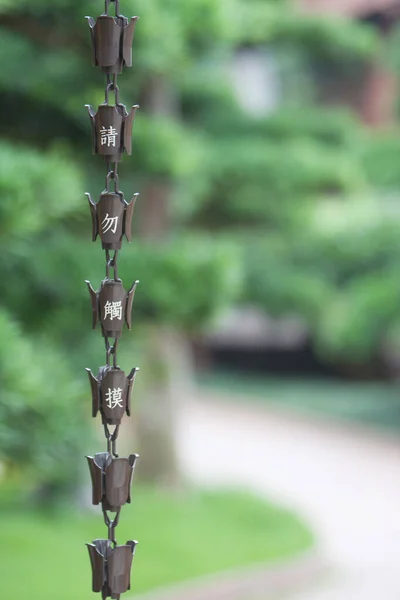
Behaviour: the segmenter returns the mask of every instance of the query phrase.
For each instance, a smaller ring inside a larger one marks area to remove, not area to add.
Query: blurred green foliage
[[[82,388],[72,377],[64,358],[43,338],[38,338],[34,341],[23,335],[19,328],[11,320],[10,313],[0,310],[0,330],[3,342],[0,348],[0,376],[2,392],[0,407],[0,435],[2,447],[3,468],[12,470],[14,463],[20,463],[35,482],[36,486],[42,487],[41,503],[48,499],[53,500],[66,491],[65,486],[72,489],[77,485],[76,468],[71,462],[71,458],[81,446],[83,412],[82,407]]]
[[[133,316],[190,330],[201,327],[234,298],[253,303],[274,314],[294,313],[304,318],[320,351],[331,360],[365,360],[378,352],[386,340],[395,345],[400,327],[396,309],[400,299],[398,270],[399,220],[396,207],[399,179],[397,167],[397,132],[369,133],[348,110],[316,107],[312,91],[313,69],[317,60],[357,68],[376,56],[377,36],[369,24],[298,16],[289,2],[252,0],[124,0],[123,13],[140,15],[134,48],[134,67],[121,78],[121,95],[126,104],[143,103],[134,130],[134,157],[122,164],[121,179],[127,196],[139,188],[144,194],[137,211],[139,224],[148,186],[156,184],[170,191],[170,220],[162,235],[149,240],[140,239],[122,253],[121,274],[126,282],[141,278]],[[62,477],[63,469],[55,467],[68,446],[71,465],[76,464],[85,425],[80,424],[81,389],[77,372],[93,354],[94,338],[89,332],[90,310],[83,279],[90,278],[96,288],[104,275],[99,246],[89,243],[89,214],[82,192],[99,190],[105,172],[99,159],[90,156],[90,129],[83,105],[103,102],[103,77],[90,65],[91,49],[85,14],[99,15],[103,7],[96,1],[58,0],[54,2],[0,1],[2,77],[0,83],[0,238],[2,286],[0,332],[4,341],[0,366],[1,454],[27,467],[36,465],[46,445],[55,449],[44,472],[48,481]],[[227,65],[239,47],[273,48],[282,65],[295,64],[297,69],[281,74],[288,89],[281,108],[268,117],[254,118],[241,111],[228,82]],[[291,86],[299,65],[308,94],[296,98]],[[63,429],[57,423],[57,415],[62,415]]]
[[[258,563],[267,563],[293,556],[309,548],[313,541],[311,532],[290,512],[245,493],[224,491],[202,492],[192,490],[181,495],[136,485],[132,500],[134,509],[127,511],[119,526],[119,540],[123,542],[131,538],[133,530],[140,541],[132,570],[132,591],[139,593],[225,570]],[[2,538],[7,547],[0,565],[4,594],[19,598],[23,598],[28,588],[31,600],[52,600],[56,591],[58,600],[84,600],[87,596],[89,557],[81,539],[93,540],[98,536],[99,520],[97,514],[78,514],[67,510],[44,514],[28,510],[16,512],[15,495],[9,507],[0,498]],[[74,577],[64,576],[66,564]],[[46,565],[46,579],[43,583],[44,565]]]

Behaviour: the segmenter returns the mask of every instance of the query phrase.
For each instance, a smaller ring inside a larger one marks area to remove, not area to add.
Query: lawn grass
[[[296,517],[288,512],[245,493],[222,491],[199,491],[183,492],[179,495],[136,486],[132,506],[125,507],[117,533],[119,542],[124,543],[129,539],[138,539],[140,543],[133,563],[132,580],[132,594],[226,569],[264,561],[274,561],[300,552],[312,544],[312,534]],[[1,556],[0,566],[1,598],[16,600],[86,600],[91,597],[91,579],[89,558],[84,543],[100,537],[106,537],[106,529],[102,521],[100,510],[79,513],[62,511],[51,515],[19,509],[8,509],[0,506]]]
[[[331,379],[306,379],[263,377],[261,376],[220,372],[212,372],[202,375],[199,385],[206,390],[215,392],[227,392],[231,397],[237,395],[242,401],[245,397],[250,401],[254,401],[272,405],[286,407],[305,414],[316,414],[339,420],[359,423],[389,430],[400,433],[400,394],[398,384],[375,382],[349,382]]]

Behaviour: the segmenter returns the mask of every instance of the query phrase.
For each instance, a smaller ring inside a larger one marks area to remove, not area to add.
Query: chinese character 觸
[[[107,301],[105,305],[104,306],[104,318],[107,318],[108,314],[111,321],[115,318],[119,319],[117,320],[122,320],[122,301],[114,302]]]

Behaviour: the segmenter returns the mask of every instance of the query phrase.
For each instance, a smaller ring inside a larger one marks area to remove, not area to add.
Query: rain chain
[[[121,507],[131,501],[130,493],[133,471],[138,457],[135,453],[126,458],[119,458],[116,446],[121,421],[125,413],[130,417],[131,407],[131,395],[135,377],[138,369],[132,369],[127,377],[118,365],[117,350],[124,324],[131,330],[131,314],[137,280],[127,292],[118,274],[118,253],[121,248],[123,236],[131,242],[131,223],[137,193],[128,204],[119,188],[118,165],[125,153],[131,155],[133,119],[138,106],[134,106],[129,113],[124,105],[120,102],[117,78],[124,68],[132,66],[132,45],[135,27],[138,17],[127,18],[120,14],[118,0],[105,0],[105,11],[97,20],[87,17],[92,39],[94,66],[99,66],[106,75],[105,100],[95,112],[92,106],[87,105],[92,127],[93,153],[104,157],[106,166],[106,186],[96,203],[87,193],[92,219],[92,240],[100,238],[106,259],[106,275],[97,292],[87,280],[92,305],[93,329],[100,325],[106,348],[106,365],[99,368],[97,377],[87,368],[92,396],[92,417],[100,414],[107,442],[107,451],[87,457],[92,483],[92,501],[94,505],[101,505],[105,523],[108,529],[108,539],[97,539],[87,545],[92,568],[92,590],[101,593],[103,600],[109,597],[119,600],[121,594],[130,589],[130,571],[137,541],[127,541],[125,545],[117,545],[115,530],[119,522]],[[116,15],[109,15],[111,4]]]

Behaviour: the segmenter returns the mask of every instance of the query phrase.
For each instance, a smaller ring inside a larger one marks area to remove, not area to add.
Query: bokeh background
[[[396,576],[400,546],[397,438],[400,428],[399,370],[400,366],[400,138],[399,133],[400,1],[377,0],[123,0],[121,12],[139,17],[134,44],[134,66],[120,80],[122,102],[141,105],[134,127],[134,151],[121,165],[121,185],[127,199],[140,191],[134,217],[134,242],[121,252],[120,273],[126,285],[141,280],[134,302],[133,332],[123,337],[118,358],[122,368],[141,367],[133,395],[134,417],[125,423],[122,445],[124,452],[140,451],[133,506],[124,510],[119,540],[140,538],[131,591],[140,592],[230,568],[292,557],[313,547],[330,559],[335,574],[304,598],[348,598],[354,599],[369,576],[368,590],[400,593]],[[90,122],[83,105],[103,102],[104,78],[91,64],[90,34],[84,15],[98,16],[103,9],[102,2],[0,0],[0,336],[0,521],[2,593],[11,600],[90,598],[90,572],[84,542],[106,535],[99,510],[92,510],[84,455],[103,450],[101,433],[90,417],[90,394],[84,366],[96,371],[105,359],[100,332],[91,332],[91,308],[84,281],[89,278],[96,289],[104,275],[104,258],[99,244],[92,244],[86,190],[96,198],[103,188],[104,164],[91,154]],[[378,591],[362,598],[380,599]]]

